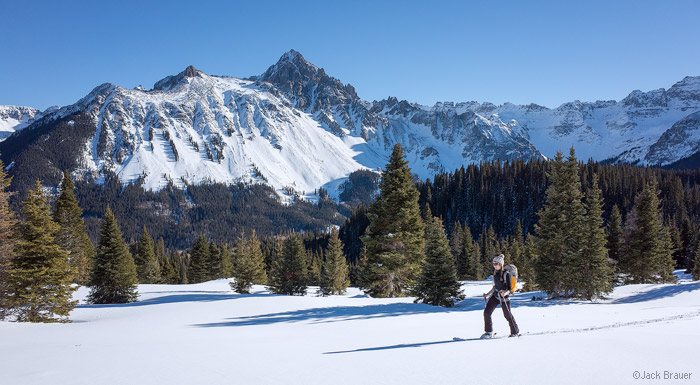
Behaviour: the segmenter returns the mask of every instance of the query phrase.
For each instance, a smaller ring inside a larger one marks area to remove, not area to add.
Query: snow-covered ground
[[[27,324],[0,322],[0,384],[300,384],[579,384],[700,383],[700,365],[696,355],[700,340],[700,286],[685,275],[678,285],[634,285],[618,287],[607,300],[584,302],[563,300],[531,301],[538,293],[519,293],[513,301],[513,312],[524,336],[518,339],[477,340],[483,328],[481,293],[488,291],[489,281],[463,283],[467,298],[452,310],[412,303],[412,299],[373,299],[352,288],[345,296],[319,297],[312,295],[297,297],[271,295],[262,286],[254,288],[252,295],[240,295],[230,291],[227,279],[192,285],[140,285],[140,302],[126,305],[83,305],[87,290],[83,287],[75,294],[82,304],[71,313],[71,324]],[[498,308],[494,314],[494,329],[500,334],[508,334],[507,323]],[[690,374],[687,380],[664,380],[664,371]],[[660,376],[658,381],[635,379],[634,374]],[[464,337],[466,341],[452,341],[455,336]]]

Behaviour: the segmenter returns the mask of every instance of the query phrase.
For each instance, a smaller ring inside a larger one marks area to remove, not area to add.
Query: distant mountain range
[[[266,183],[283,195],[296,194],[309,196],[321,186],[337,197],[337,188],[353,170],[383,168],[394,144],[400,142],[414,172],[423,178],[467,164],[496,159],[525,159],[549,157],[574,145],[578,158],[646,165],[698,167],[700,147],[700,77],[688,77],[668,88],[648,92],[634,91],[621,101],[569,102],[553,110],[542,106],[469,102],[459,103],[448,102],[427,106],[391,98],[370,102],[360,99],[352,86],[326,74],[325,70],[306,61],[301,54],[293,50],[286,53],[263,74],[246,79],[208,75],[191,66],[179,74],[159,80],[151,90],[123,88],[109,83],[100,85],[75,104],[42,112],[28,107],[0,106],[0,154],[18,184],[38,178],[57,184],[62,170],[67,169],[76,177],[102,182],[105,169],[117,174],[123,182],[136,181],[155,191],[170,183],[181,185],[213,181],[229,183]]]

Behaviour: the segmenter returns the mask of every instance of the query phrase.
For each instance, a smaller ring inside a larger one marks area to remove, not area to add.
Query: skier
[[[509,283],[511,279],[509,272],[504,272],[503,268],[505,257],[501,254],[493,258],[494,273],[493,278],[494,285],[488,293],[484,293],[483,296],[485,302],[489,296],[484,312],[485,332],[481,338],[493,338],[494,335],[491,316],[496,307],[500,304],[506,319],[509,323],[510,329],[510,333],[509,337],[515,337],[519,336],[519,329],[511,311],[509,295],[511,294]]]

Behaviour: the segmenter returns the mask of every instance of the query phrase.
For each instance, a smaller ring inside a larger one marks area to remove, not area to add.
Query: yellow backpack
[[[516,266],[512,264],[508,264],[503,267],[504,273],[509,273],[510,275],[510,280],[507,284],[511,293],[514,293],[517,287],[517,279],[518,275],[517,268]]]

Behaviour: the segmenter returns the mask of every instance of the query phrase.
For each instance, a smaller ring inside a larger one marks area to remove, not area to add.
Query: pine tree
[[[9,206],[9,200],[12,193],[6,190],[10,187],[11,178],[8,178],[3,163],[0,159],[0,319],[4,319],[5,311],[7,307],[6,301],[8,277],[7,275],[14,252],[16,241],[16,235],[14,231],[16,220]]]
[[[425,261],[423,265],[421,276],[414,290],[416,298],[415,302],[423,302],[435,306],[452,307],[456,301],[465,298],[461,292],[461,285],[457,280],[454,260],[450,251],[450,247],[445,234],[442,222],[439,218],[435,217],[427,224],[426,234]]]
[[[615,262],[619,261],[621,253],[622,241],[622,219],[617,203],[612,208],[608,223],[607,240],[606,247],[608,250],[608,256]]]
[[[307,285],[320,285],[322,270],[322,263],[323,265],[322,256],[318,254],[320,253],[314,252],[311,257],[311,263],[307,266],[309,266]]]
[[[587,212],[584,222],[585,229],[584,231],[585,237],[582,247],[582,252],[579,258],[568,267],[576,272],[573,276],[576,284],[573,290],[576,297],[588,300],[602,296],[612,291],[614,287],[614,265],[607,255],[605,230],[603,226],[601,191],[598,185],[598,176],[594,173],[592,177],[592,184],[588,189],[586,195],[586,208]]]
[[[627,281],[633,283],[643,283],[670,282],[674,280],[673,273],[674,262],[671,252],[670,237],[662,222],[660,202],[658,196],[658,188],[655,181],[650,181],[645,184],[643,191],[637,195],[634,206],[628,215],[623,231],[624,237],[623,251],[620,261],[620,269],[626,276]]]
[[[492,258],[500,254],[501,254],[501,248],[493,226],[489,226],[482,234],[479,246],[480,247],[479,254],[479,263],[477,273],[478,280],[489,276],[493,273]]]
[[[213,242],[211,242],[209,248],[209,259],[208,261],[209,279],[215,279],[224,278],[223,266],[221,252],[220,248]]]
[[[233,266],[233,277],[236,279],[230,283],[232,289],[239,293],[245,294],[249,293],[253,284],[267,284],[267,275],[265,271],[265,264],[259,241],[254,230],[250,237],[240,239],[235,250],[235,262]]]
[[[82,211],[74,194],[74,185],[69,173],[66,170],[61,186],[61,194],[57,200],[53,220],[59,224],[60,228],[56,236],[56,242],[69,252],[69,262],[75,274],[72,282],[84,285],[89,282],[91,268],[95,253],[94,247],[87,234],[84,223],[81,217]]]
[[[210,262],[210,251],[208,242],[205,236],[200,233],[197,240],[190,251],[190,258],[189,265],[187,269],[187,278],[189,283],[199,283],[211,279]]]
[[[20,224],[16,249],[7,274],[7,295],[4,303],[19,322],[68,322],[68,314],[78,303],[72,300],[72,293],[77,289],[71,286],[73,273],[68,261],[68,252],[57,243],[54,236],[60,228],[51,218],[49,206],[41,184],[37,181],[34,190],[30,191],[27,200],[22,203],[23,213],[26,220]]]
[[[515,228],[513,234],[509,237],[508,242],[508,246],[505,251],[510,258],[510,262],[518,267],[522,265],[523,255],[525,251],[524,238],[522,226],[520,220],[517,220]]]
[[[413,183],[412,175],[400,144],[396,144],[382,177],[379,196],[369,210],[370,225],[363,240],[366,249],[368,282],[365,291],[373,297],[390,297],[405,296],[415,284],[420,275],[422,263],[424,259],[424,227],[418,203],[419,194]]]
[[[161,278],[160,264],[156,256],[153,239],[148,232],[144,225],[141,237],[137,245],[137,250],[133,257],[136,265],[138,278],[140,283],[152,284],[160,282]]]
[[[450,250],[455,261],[455,265],[457,273],[458,278],[464,277],[467,273],[468,268],[467,263],[466,256],[464,252],[463,243],[463,236],[464,230],[459,222],[455,222],[452,228],[450,239]]]
[[[482,268],[480,248],[478,243],[473,240],[469,227],[465,226],[463,234],[462,250],[462,254],[466,264],[466,270],[465,275],[459,277],[459,278],[469,280],[482,280],[485,278],[484,273],[484,269]]]
[[[222,244],[220,250],[220,255],[223,278],[229,278],[233,277],[233,265],[232,256],[228,246],[226,244]]]
[[[127,246],[123,239],[119,226],[110,208],[107,208],[103,221],[99,242],[90,281],[90,292],[87,300],[94,304],[111,304],[135,302],[138,298],[136,266]]]
[[[547,190],[547,196],[545,206],[538,213],[539,221],[535,228],[536,236],[534,240],[537,248],[536,253],[538,257],[535,263],[537,286],[555,298],[563,294],[568,296],[575,287],[575,270],[569,268],[575,261],[581,258],[582,244],[585,236],[584,229],[585,208],[582,201],[583,197],[579,172],[579,167],[573,147],[565,163],[561,152],[557,152],[555,159],[551,164],[550,185]]]
[[[691,271],[689,272],[692,276],[693,280],[700,280],[700,237],[698,237],[693,256],[693,265]]]
[[[307,256],[301,238],[298,234],[293,233],[283,242],[283,253],[280,259],[276,260],[269,281],[269,290],[276,294],[293,295],[305,295],[307,290]]]
[[[533,238],[531,234],[527,234],[524,248],[524,252],[518,267],[518,280],[524,283],[522,289],[525,292],[537,290],[534,267],[534,263],[537,259],[536,252],[536,247]]]
[[[691,263],[693,256],[693,251],[694,243],[693,245],[694,231],[690,219],[685,215],[681,223],[680,233],[680,237],[681,245],[678,258],[678,262],[677,264],[678,268],[687,268],[691,267]]]
[[[333,295],[340,295],[345,293],[349,285],[348,268],[346,259],[343,253],[343,245],[338,236],[338,231],[334,228],[331,233],[328,245],[325,254],[325,260],[322,267],[319,294],[324,296]]]
[[[167,255],[159,259],[161,274],[161,279],[160,283],[167,284],[179,284],[179,276],[170,258]]]

